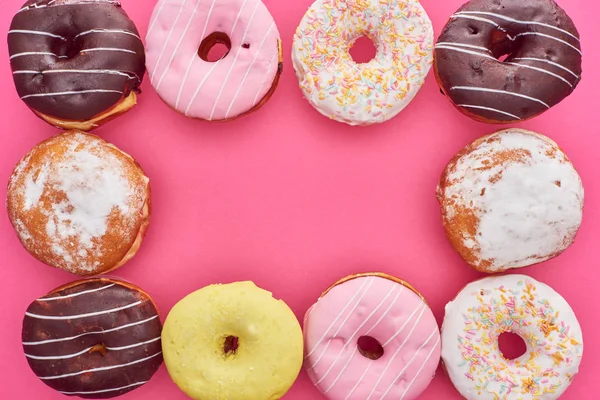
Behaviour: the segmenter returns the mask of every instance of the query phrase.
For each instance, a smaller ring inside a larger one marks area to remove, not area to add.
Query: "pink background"
[[[152,180],[154,210],[151,228],[139,254],[116,274],[141,286],[155,298],[163,317],[177,301],[190,292],[212,283],[251,280],[285,300],[300,318],[328,285],[347,274],[372,270],[386,271],[410,282],[428,299],[439,322],[443,319],[443,306],[467,283],[481,276],[467,267],[446,242],[434,193],[439,175],[450,158],[471,140],[497,130],[494,126],[476,123],[458,113],[439,92],[432,73],[411,106],[387,124],[365,128],[352,128],[323,118],[303,99],[291,66],[290,53],[293,32],[312,0],[265,0],[281,31],[285,52],[285,66],[280,86],[269,103],[257,113],[231,123],[208,123],[186,119],[165,107],[146,80],[138,106],[128,114],[98,130],[98,134],[136,157]],[[600,59],[598,49],[600,4],[590,0],[560,0],[579,28],[584,51],[584,77],[573,95],[541,117],[520,126],[546,134],[559,142],[580,171],[586,190],[586,207],[583,225],[575,244],[560,258],[521,271],[553,286],[570,302],[581,322],[586,340],[581,372],[562,399],[569,400],[595,399],[600,357],[598,294],[600,286],[600,262],[597,254],[600,231],[599,127]],[[0,215],[0,248],[4,278],[0,298],[1,320],[0,399],[63,399],[37,379],[29,369],[20,344],[21,320],[29,302],[76,277],[38,263],[20,246],[4,211]],[[37,119],[19,99],[13,86],[5,38],[0,48],[1,116],[3,131],[0,136],[0,198],[5,198],[5,185],[16,162],[34,145],[58,131]],[[164,366],[148,384],[121,398],[178,400],[187,398],[170,380]],[[438,34],[448,18],[464,0],[422,0]],[[123,5],[145,37],[154,0],[123,0]],[[460,399],[440,369],[421,400]],[[322,398],[303,372],[285,400],[318,400]],[[0,18],[0,32],[5,36],[13,14],[25,0],[5,0]]]

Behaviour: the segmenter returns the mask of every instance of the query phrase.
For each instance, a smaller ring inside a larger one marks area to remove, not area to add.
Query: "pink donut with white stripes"
[[[268,100],[275,90],[282,70],[282,49],[278,30],[273,18],[264,4],[259,0],[159,0],[154,10],[146,40],[147,69],[153,86],[162,100],[175,110],[189,117],[212,121],[231,120],[257,110]],[[209,53],[216,44],[227,46],[228,52],[216,61],[210,60]]]
[[[432,311],[418,292],[407,283],[393,277],[377,273],[350,276],[333,285],[307,312],[304,323],[305,348],[307,353],[305,357],[305,367],[312,382],[330,400],[414,400],[427,388],[434,376],[439,363],[441,350],[439,329]]]

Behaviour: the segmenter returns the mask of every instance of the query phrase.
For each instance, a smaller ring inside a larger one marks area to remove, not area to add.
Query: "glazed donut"
[[[166,318],[162,338],[165,363],[171,377],[179,388],[194,400],[279,400],[290,388],[301,370],[303,346],[301,327],[294,314],[283,301],[274,299],[271,293],[257,287],[251,282],[239,282],[223,285],[210,285],[187,296],[175,305]]]
[[[440,333],[433,313],[420,294],[409,284],[391,276],[379,273],[352,275],[333,284],[307,312],[304,320],[305,354],[305,367],[311,380],[328,399],[335,400],[389,400],[393,399],[414,400],[425,390],[432,380],[440,360]]]
[[[447,307],[442,328],[442,357],[445,369],[455,387],[466,400],[487,400],[558,399],[568,387],[577,373],[583,354],[583,340],[581,328],[571,307],[561,296],[548,286],[524,275],[507,275],[487,278],[468,284]],[[514,360],[505,359],[499,348],[498,339],[503,332],[510,332],[519,335],[527,344],[527,352]]]
[[[110,278],[94,278],[72,283],[56,289],[30,304],[23,320],[22,337],[24,352],[30,367],[42,382],[63,394],[87,398],[112,398],[134,390],[147,382],[162,364],[161,337],[161,324],[157,308],[150,296],[134,285]]]
[[[10,179],[7,198],[7,207],[10,220],[22,244],[37,259],[49,265],[83,276],[95,275],[115,270],[131,259],[137,252],[149,224],[150,210],[150,193],[149,180],[133,158],[110,144],[95,136],[71,130],[36,145],[17,165]]]
[[[60,128],[88,131],[126,112],[136,104],[136,98],[145,70],[144,48],[135,25],[121,8],[120,3],[108,0],[29,0],[17,13],[13,19],[8,36],[9,53],[15,86],[20,97],[34,113],[49,123]]]
[[[269,99],[276,89],[283,66],[283,54],[277,26],[265,5],[259,0],[160,0],[154,10],[146,40],[147,66],[152,85],[165,103],[178,112],[189,117],[212,121],[223,121],[232,120],[257,110]],[[210,63],[208,55],[213,46],[220,43],[230,50],[220,59]]]
[[[584,191],[580,177],[570,161],[556,143],[542,135],[519,129],[509,129],[478,139],[458,153],[450,162],[443,173],[437,189],[437,197],[440,204],[444,228],[453,247],[470,266],[482,272],[492,273],[539,263],[559,255],[572,244],[582,221]]]
[[[380,1],[376,0],[317,0],[310,7],[297,29],[293,42],[292,59],[301,90],[311,105],[326,117],[352,125],[366,125],[384,122],[394,117],[408,105],[420,89],[431,67],[433,59],[433,27],[425,11],[417,0]],[[355,41],[362,36],[367,36],[373,41],[377,49],[376,57],[368,63],[360,64],[355,62],[349,52]]]
[[[546,111],[570,95],[581,80],[582,66],[582,55],[578,32],[572,20],[553,0],[471,0],[454,14],[443,30],[435,47],[435,73],[442,91],[463,114],[482,122],[503,124],[530,119]],[[502,61],[504,55],[509,56]]]

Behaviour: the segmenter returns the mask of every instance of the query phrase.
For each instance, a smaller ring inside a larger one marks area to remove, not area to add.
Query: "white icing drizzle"
[[[539,103],[543,105],[547,108],[551,108],[548,104],[539,99],[522,94],[501,90],[477,87],[459,86],[456,86],[449,89],[452,90],[456,90],[477,91],[504,94],[508,95],[522,98],[530,100]]]
[[[543,26],[547,28],[559,31],[571,37],[579,42],[581,40],[571,33],[558,27],[543,23],[535,21],[524,21],[518,20],[502,15],[494,13],[489,12],[477,11],[463,11],[454,15],[484,15],[494,17],[510,22],[525,25],[534,25]]]
[[[74,392],[58,391],[62,394],[69,395],[85,395],[94,394],[105,393],[114,391],[118,391],[134,387],[140,386],[148,382],[149,381],[141,381],[143,382],[138,382],[128,385],[116,388],[104,389],[103,390],[91,391]]]
[[[102,287],[79,292],[68,295],[55,297],[45,298],[41,298],[36,301],[49,301],[60,300],[68,298],[71,298],[90,293],[92,293],[100,291],[107,289],[116,285],[115,283],[106,286],[102,286]]]
[[[89,34],[100,33],[115,33],[127,35],[132,36],[140,40],[142,39],[139,36],[133,32],[127,31],[128,30],[112,29],[90,29],[92,30],[85,31],[78,34],[73,38],[75,39]]]
[[[94,372],[106,371],[109,370],[116,369],[133,365],[147,361],[163,353],[160,351],[147,357],[127,363],[104,367],[95,368],[81,371],[77,372],[59,375],[55,376],[39,377],[39,379],[44,380],[51,380],[60,379],[73,376]]]
[[[352,389],[351,390],[346,397],[345,400],[349,399],[350,397],[354,392],[363,380],[367,374],[373,364],[373,362],[369,362],[371,363],[368,363],[367,367]]]
[[[83,318],[94,316],[103,315],[130,308],[140,305],[143,301],[139,301],[120,307],[101,311],[89,313],[75,315],[63,316],[50,316],[42,315],[26,312],[25,314],[30,317],[38,319],[55,320],[67,320]]]
[[[179,104],[184,87],[189,75],[192,66],[195,59],[198,56],[194,54],[190,59],[185,73],[179,89],[178,95],[176,101],[176,109],[179,109]],[[214,7],[216,0],[213,0],[209,9],[204,27],[202,33],[201,38],[205,38],[206,33],[207,29]],[[202,85],[211,73],[214,68],[220,63],[216,61],[209,72],[202,82],[201,85]],[[200,89],[198,88],[194,96]],[[198,5],[200,2],[198,0]],[[157,17],[158,20],[158,14]]]
[[[409,317],[393,336],[381,346],[385,348],[388,345],[401,333],[402,333],[408,322],[412,320],[412,319],[419,309],[421,310],[421,311],[413,328],[414,329],[422,317],[427,307],[424,303],[419,305],[419,307],[414,310],[413,311]]]
[[[387,364],[373,388],[366,400],[369,400],[373,395],[377,389],[382,380],[386,375],[390,366],[391,366],[392,362],[404,347],[404,346],[408,341],[412,335],[420,320],[426,307],[423,303],[422,311],[418,318],[413,325],[407,336],[402,343],[396,350],[390,359]],[[391,339],[383,345],[384,349],[386,346],[392,339]],[[404,323],[402,329],[410,319]]]
[[[127,49],[119,48],[106,48],[100,47],[98,48],[93,48],[85,49],[81,50],[80,54],[84,54],[89,52],[106,51],[123,52],[133,54],[137,54],[135,51]]]
[[[253,103],[256,104],[257,104],[258,98],[263,89],[263,88],[267,81],[267,77],[265,77],[261,85],[254,98]],[[278,54],[274,54],[269,63],[268,71],[269,70],[271,70],[273,63],[278,56]]]
[[[221,87],[214,102],[209,119],[212,120],[217,106],[221,96],[229,80],[230,75],[233,70],[238,58],[242,48],[238,48],[233,61],[224,80],[221,85]],[[256,2],[256,4],[252,14],[247,24],[247,26],[242,37],[241,42],[244,43],[246,39],[249,30],[248,29],[251,25],[253,21],[259,6],[261,5],[261,2]],[[186,115],[193,104],[195,99],[192,99],[186,109]],[[272,24],[268,30],[272,29]],[[266,39],[266,34],[263,40]]]
[[[509,62],[505,62],[505,64],[513,65],[541,72],[554,77],[562,81],[568,85],[572,88],[574,86],[570,82],[561,76],[547,70],[540,68],[518,63]]]
[[[9,61],[15,58],[26,56],[39,55],[48,55],[53,56],[57,58],[69,58],[66,56],[60,56],[54,53],[48,52],[21,52],[23,53],[18,53],[13,55],[9,57]]]
[[[35,4],[24,7],[17,12],[17,13],[50,7],[50,6],[55,7],[60,7],[76,5],[90,5],[94,4],[103,3],[115,5],[120,5],[120,2],[116,1],[108,0],[81,0],[77,3],[57,4],[53,4],[57,0],[52,0],[46,4],[42,5]]]
[[[77,69],[69,70],[62,69],[60,70],[47,70],[43,71],[27,70],[21,70],[13,71],[13,75],[24,74],[42,74],[44,75],[49,74],[72,73],[95,74],[118,75],[133,79],[134,78],[140,79],[138,75],[132,72],[128,72],[113,70],[105,70],[101,69],[89,70],[75,70]]]
[[[10,34],[28,34],[46,36],[60,39],[64,41],[68,40],[65,37],[47,32],[30,30],[26,30],[14,29],[16,30],[11,30],[7,33]]]
[[[25,353],[25,357],[38,360],[57,360],[74,358],[86,353],[87,353],[95,347],[91,346],[79,352],[73,354],[58,356],[36,356]],[[106,350],[113,351],[119,351],[133,348],[141,346],[155,342],[162,338],[158,337],[147,341],[119,347],[111,347],[105,346]]]
[[[434,330],[430,335],[426,341],[419,347],[413,356],[400,372],[396,375],[392,383],[384,393],[381,398],[385,398],[385,397],[393,387],[395,383],[412,363],[416,358],[419,353],[429,342],[434,335],[438,332],[437,325]],[[411,384],[419,377],[420,373],[435,350],[440,341],[440,337],[438,334],[436,340],[430,351],[412,381]],[[400,399],[403,399],[406,395],[411,385],[408,385]]]
[[[343,315],[345,310],[349,307],[353,300],[360,292],[360,297],[358,297],[358,300],[354,303],[352,308],[340,325],[337,330],[332,336],[337,336],[342,327],[344,326],[349,318],[367,293],[374,280],[373,277],[369,277],[362,283],[359,289],[334,320],[322,336],[317,342],[313,348],[305,357],[306,360],[318,347],[323,340],[328,336],[329,332],[335,325],[339,318]],[[306,370],[311,370],[320,360],[325,353],[329,346],[329,342],[315,362]],[[368,283],[364,291],[361,289]]]
[[[513,61],[533,61],[545,63],[554,66],[563,70],[569,73],[575,77],[577,79],[581,78],[580,77],[580,76],[573,72],[573,71],[562,65],[552,61],[544,59],[529,57],[523,57],[519,58],[514,58]]]
[[[105,330],[95,331],[83,333],[75,336],[62,338],[45,340],[41,341],[31,342],[24,342],[21,344],[29,346],[42,345],[59,342],[72,340],[77,339],[84,336],[96,334],[102,334],[116,331],[143,324],[159,317],[156,314],[155,316],[139,321],[127,324],[117,327]]]
[[[248,67],[241,83],[238,87],[235,94],[230,103],[225,115],[225,119],[227,119],[232,108],[239,95],[245,84],[251,70],[254,65],[267,38],[272,29],[275,27],[275,23],[273,21],[264,37],[259,46],[259,51],[257,51],[251,63]],[[218,98],[213,109],[213,114],[216,107],[218,103]]]
[[[358,332],[377,311],[381,307],[397,286],[393,286],[392,289],[384,299],[379,304],[365,320],[361,325],[353,334],[340,351],[334,362],[325,375],[327,375],[331,369],[337,362],[343,350],[352,340]],[[363,336],[368,336],[389,313],[392,308],[395,304],[404,289],[404,285],[400,285],[400,291],[396,295],[393,301],[389,305],[383,314],[379,318]],[[350,358],[349,358],[332,383],[323,393],[328,393],[335,385],[342,376],[344,372],[350,364],[359,347],[355,346],[354,350]]]
[[[353,343],[353,340],[360,330],[373,316],[383,305],[396,288],[395,284],[390,291],[386,295],[371,312],[364,320],[362,323],[353,333],[338,352],[333,362],[327,370],[315,384],[315,385],[319,385],[328,375],[335,366],[337,362],[342,354],[343,350],[347,348],[349,343]],[[357,350],[358,346],[354,346],[354,349],[353,356]],[[333,383],[326,392],[335,384],[336,380],[335,379]],[[316,362],[312,367],[314,368],[316,366]]]
[[[460,43],[444,42],[439,42],[434,46],[437,48],[441,46],[454,46],[463,47],[481,50],[484,51],[491,53],[491,52],[488,48],[480,46],[473,45]]]
[[[520,120],[522,119],[515,115],[508,112],[493,108],[475,105],[460,104],[456,107],[469,108],[483,110],[494,112],[508,116],[512,117],[516,120]]]
[[[29,98],[40,97],[56,96],[73,95],[83,94],[100,93],[113,93],[122,94],[122,91],[115,90],[97,89],[91,90],[72,91],[62,92],[38,93],[26,95],[21,97],[22,100]]]
[[[563,40],[550,35],[545,34],[537,32],[523,32],[525,33],[518,34],[517,37],[526,36],[538,36],[550,39],[556,41],[565,45],[571,48],[581,55],[582,55],[582,52],[575,46]]]
[[[457,45],[455,43],[454,46],[446,45],[436,45],[435,49],[441,49],[454,51],[462,53],[481,56],[481,57],[489,59],[496,61],[499,61],[494,57],[490,55],[461,48],[455,47],[453,47]]]

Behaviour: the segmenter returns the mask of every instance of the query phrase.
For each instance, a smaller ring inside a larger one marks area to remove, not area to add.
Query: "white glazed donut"
[[[213,121],[231,120],[256,110],[267,101],[276,88],[282,67],[282,52],[278,29],[270,13],[261,0],[160,0],[154,10],[146,40],[147,69],[153,86],[163,101],[175,110],[189,117]],[[206,59],[211,48],[220,42],[231,50],[219,60],[212,62]]]
[[[384,122],[394,117],[410,103],[422,85],[431,67],[433,59],[433,27],[424,9],[417,0],[394,0],[390,1],[368,0],[317,0],[309,9],[297,29],[293,44],[292,59],[301,89],[308,100],[319,112],[332,119],[354,125],[366,125]],[[373,41],[377,49],[376,57],[368,63],[360,64],[354,62],[349,51],[355,41],[362,36],[367,36]]]
[[[466,400],[550,400],[559,398],[568,387],[578,371],[583,353],[583,338],[579,323],[572,309],[565,299],[548,286],[524,275],[506,275],[479,280],[469,284],[447,306],[442,328],[442,358],[448,374],[457,390]],[[511,332],[522,337],[527,345],[527,353],[514,360],[508,360],[503,357],[498,347],[498,336],[504,332]]]

